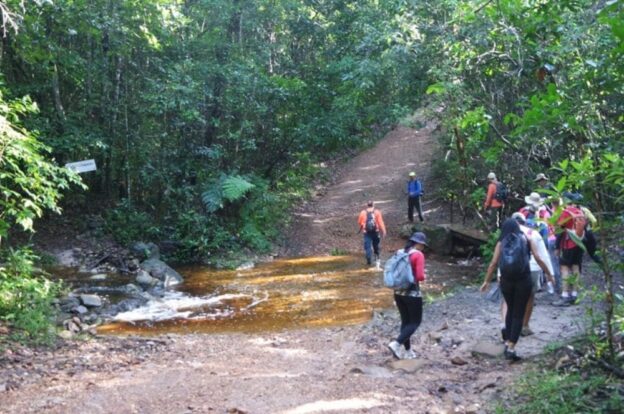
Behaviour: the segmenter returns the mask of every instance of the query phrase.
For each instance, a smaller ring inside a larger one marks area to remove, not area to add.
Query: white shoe
[[[381,270],[381,262],[380,260],[376,260],[375,264],[377,269],[380,270]]]
[[[403,357],[405,359],[416,359],[417,357],[416,353],[411,349],[404,352]]]
[[[401,359],[401,351],[402,347],[401,346],[397,341],[394,340],[388,344],[388,347],[396,359]]]

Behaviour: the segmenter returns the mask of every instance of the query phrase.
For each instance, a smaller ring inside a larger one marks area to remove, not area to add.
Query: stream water
[[[143,334],[209,332],[244,332],[267,331],[304,327],[315,327],[361,323],[371,318],[374,310],[391,307],[393,302],[392,292],[381,285],[382,270],[363,266],[361,257],[347,256],[325,256],[277,260],[245,270],[216,270],[205,267],[185,267],[176,269],[185,277],[185,282],[169,292],[162,298],[156,299],[139,308],[118,314],[114,321],[97,329],[100,333],[117,334]],[[430,279],[423,289],[429,293],[442,292],[474,275],[474,268],[453,263],[429,261],[427,266]]]

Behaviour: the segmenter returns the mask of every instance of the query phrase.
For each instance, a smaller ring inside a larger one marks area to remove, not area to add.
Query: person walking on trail
[[[527,226],[527,222],[524,216],[521,212],[515,212],[512,216],[518,223],[522,231],[536,248],[538,255],[548,268],[548,272],[553,275],[554,271],[546,245],[544,240],[534,228]],[[523,321],[521,336],[528,336],[534,333],[529,327],[529,323],[533,309],[535,294],[540,288],[542,276],[542,271],[535,258],[535,254],[530,256],[530,272],[532,284],[532,288],[526,308]],[[549,293],[554,293],[553,281],[548,281]]]
[[[559,259],[560,268],[562,283],[562,289],[561,298],[552,304],[556,306],[566,306],[573,305],[578,303],[578,287],[580,284],[583,257],[585,250],[596,263],[601,264],[601,258],[596,254],[597,246],[597,242],[595,237],[588,224],[587,210],[583,210],[581,206],[571,203],[565,206],[556,223],[562,228],[562,232],[557,235],[555,246],[555,252]],[[574,200],[570,198],[570,194],[565,195],[567,201]]]
[[[409,180],[407,184],[408,206],[408,218],[410,222],[414,222],[414,208],[416,208],[420,221],[423,222],[424,221],[422,213],[421,197],[423,194],[423,190],[421,181],[416,177],[416,172],[409,172]]]
[[[505,350],[504,355],[507,360],[514,362],[521,359],[516,352],[516,345],[520,336],[525,312],[532,288],[529,260],[531,253],[539,265],[547,274],[548,279],[552,281],[552,275],[545,264],[541,259],[533,242],[525,236],[515,219],[509,218],[502,224],[500,237],[495,246],[493,257],[487,269],[486,275],[480,291],[484,292],[489,288],[489,284],[496,269],[500,270],[500,288],[508,308],[505,320],[504,336],[505,344]]]
[[[408,289],[394,290],[394,299],[400,315],[401,321],[400,333],[397,338],[389,343],[388,347],[396,359],[412,359],[417,356],[411,348],[411,337],[420,325],[422,320],[423,304],[419,283],[425,281],[425,257],[423,251],[427,245],[425,233],[417,232],[410,237],[403,251],[409,254],[409,260],[414,278],[414,282]]]
[[[487,177],[488,181],[488,186],[486,196],[483,207],[489,218],[491,230],[495,230],[500,228],[501,217],[505,197],[506,199],[506,192],[503,184],[498,181],[494,172],[490,172]]]
[[[380,238],[386,236],[386,230],[381,211],[375,208],[373,201],[368,201],[365,209],[361,211],[358,218],[359,232],[363,232],[364,248],[367,264],[371,266],[374,252],[376,262],[379,267],[380,263],[379,260],[380,252]]]
[[[533,181],[540,187],[536,191],[540,196],[545,197],[552,195],[551,191],[555,191],[554,187],[547,176],[543,173],[538,173]]]

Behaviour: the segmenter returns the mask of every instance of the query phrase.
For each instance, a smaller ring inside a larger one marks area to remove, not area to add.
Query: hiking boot
[[[504,354],[505,359],[511,362],[517,362],[521,360],[522,358],[518,356],[514,350],[505,349]]]
[[[523,337],[532,335],[535,333],[527,326],[523,327],[522,326],[521,335]]]
[[[390,350],[395,358],[397,359],[401,359],[401,345],[395,340],[393,340],[387,345]]]
[[[403,355],[403,358],[406,359],[416,359],[417,357],[416,353],[411,349],[410,350],[406,350]]]
[[[569,297],[565,298],[562,297],[556,301],[552,302],[553,307],[554,306],[558,306],[563,307],[570,306],[570,299]]]
[[[568,299],[569,306],[570,305],[574,305],[578,304],[578,300],[577,296],[570,296]]]

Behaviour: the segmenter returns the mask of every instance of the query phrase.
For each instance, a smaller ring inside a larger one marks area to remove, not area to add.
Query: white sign
[[[82,173],[96,170],[96,165],[95,160],[91,159],[89,160],[85,160],[66,164],[65,167],[77,173]]]

